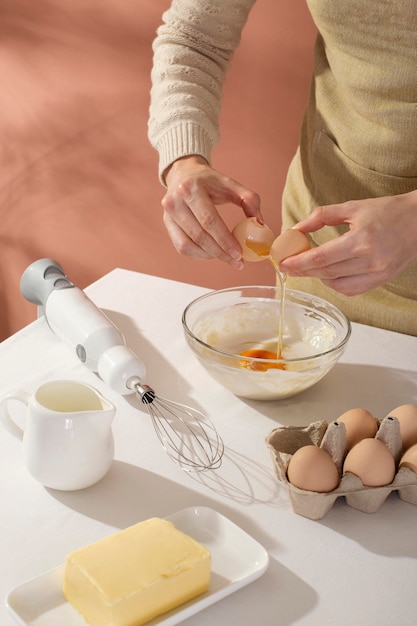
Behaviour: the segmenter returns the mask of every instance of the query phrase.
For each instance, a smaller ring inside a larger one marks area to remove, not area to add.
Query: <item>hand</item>
[[[177,251],[183,255],[197,259],[217,258],[238,269],[244,268],[241,258],[241,248],[218,213],[216,206],[227,203],[231,203],[241,208],[246,217],[256,216],[261,223],[263,222],[260,211],[260,200],[258,195],[210,167],[204,158],[197,156],[190,156],[175,161],[166,174],[167,192],[162,201],[164,213],[163,219],[169,235]]]
[[[296,228],[306,233],[313,232],[326,225],[331,226],[346,224],[350,227],[347,232],[336,238],[310,250],[285,259],[280,265],[280,270],[292,276],[315,277],[321,279],[324,284],[347,296],[357,295],[387,283],[404,270],[417,258],[417,190],[402,195],[347,202],[342,204],[317,207],[307,219],[297,224]]]

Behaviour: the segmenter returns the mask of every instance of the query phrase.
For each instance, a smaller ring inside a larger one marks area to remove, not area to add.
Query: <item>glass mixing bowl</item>
[[[351,333],[351,326],[347,317],[336,307],[323,299],[307,293],[286,289],[282,329],[282,347],[281,358],[262,358],[240,355],[247,350],[265,350],[277,354],[281,299],[281,288],[277,286],[242,286],[209,292],[188,304],[183,313],[182,322],[186,340],[195,356],[217,382],[237,396],[253,399],[272,400],[290,397],[314,385],[332,369],[343,353]]]

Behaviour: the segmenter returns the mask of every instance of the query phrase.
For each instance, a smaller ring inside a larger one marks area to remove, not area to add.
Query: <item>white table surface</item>
[[[417,338],[354,324],[350,343],[340,363],[315,387],[295,397],[278,402],[245,401],[230,394],[209,377],[186,345],[181,326],[181,314],[187,303],[207,290],[202,288],[124,270],[116,269],[89,287],[87,293],[123,331],[129,347],[143,359],[148,369],[147,382],[162,396],[194,405],[210,416],[223,437],[227,449],[221,470],[203,475],[187,475],[168,458],[158,442],[147,414],[133,401],[116,395],[74,358],[69,348],[55,337],[41,318],[0,344],[1,393],[17,387],[31,392],[48,379],[71,378],[91,383],[118,406],[113,426],[117,457],[108,475],[98,484],[79,492],[60,492],[45,489],[27,474],[23,465],[21,443],[0,427],[0,625],[11,626],[15,623],[5,605],[5,597],[12,588],[63,563],[68,552],[153,515],[162,517],[196,504],[211,507],[229,518],[265,546],[270,556],[270,566],[261,578],[184,622],[188,626],[285,626],[289,624],[350,626],[415,625],[417,621],[417,508],[400,500],[394,492],[376,514],[366,514],[349,507],[341,497],[324,519],[315,522],[293,513],[285,487],[276,480],[264,437],[279,424],[304,425],[321,418],[331,421],[350,408],[363,406],[381,418],[397,405],[417,402]]]

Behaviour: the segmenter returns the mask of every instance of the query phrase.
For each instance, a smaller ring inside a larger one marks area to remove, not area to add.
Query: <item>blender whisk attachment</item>
[[[221,465],[224,452],[224,444],[213,423],[199,411],[189,406],[159,397],[151,387],[143,384],[138,378],[129,381],[129,387],[135,390],[136,395],[146,407],[148,413],[152,420],[156,434],[163,448],[171,459],[179,464],[183,470],[191,472],[200,472],[212,469],[218,469]]]

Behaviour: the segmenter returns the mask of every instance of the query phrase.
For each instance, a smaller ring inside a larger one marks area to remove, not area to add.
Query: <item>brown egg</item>
[[[291,457],[287,470],[287,476],[290,483],[298,488],[309,491],[324,493],[332,491],[337,488],[340,478],[338,470],[335,464],[329,454],[325,450],[314,445],[307,445],[298,449]]]
[[[389,412],[387,416],[396,417],[400,424],[400,433],[402,442],[403,450],[406,450],[413,445],[417,443],[417,405],[406,404],[398,407]]]
[[[400,467],[407,467],[416,473],[417,473],[417,444],[414,445],[407,449],[400,461]]]
[[[260,224],[255,217],[250,217],[238,223],[233,230],[232,233],[242,248],[242,258],[246,261],[255,262],[264,261],[269,257],[270,249],[275,237],[272,231],[268,226]]]
[[[378,428],[378,424],[376,418],[367,410],[360,408],[356,408],[346,411],[335,421],[344,423],[346,431],[347,447],[350,449],[361,440],[365,438],[371,438],[375,436]]]
[[[311,247],[308,237],[302,232],[296,229],[290,229],[285,231],[276,238],[271,247],[270,254],[277,266],[281,263],[281,261],[288,257],[310,249]]]
[[[390,484],[394,478],[396,469],[394,459],[387,447],[382,441],[374,438],[366,438],[358,442],[348,453],[345,459],[343,469],[344,473],[349,472],[359,477],[364,485],[374,487],[384,486]]]

